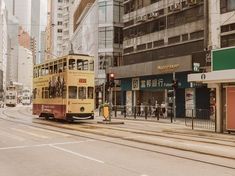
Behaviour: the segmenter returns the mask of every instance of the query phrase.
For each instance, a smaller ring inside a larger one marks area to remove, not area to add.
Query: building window
[[[134,47],[127,47],[129,48],[125,48],[124,51],[125,55],[127,53],[130,53],[134,51]]]
[[[229,24],[227,25],[221,26],[221,33],[232,31],[234,31],[235,29],[235,23],[231,23],[233,24]]]
[[[99,23],[112,23],[113,21],[113,15],[112,2],[102,1],[104,2],[99,2]]]
[[[62,0],[58,0],[58,3],[62,3],[64,1]]]
[[[113,12],[114,22],[116,23],[120,23],[122,22],[122,18],[124,13],[124,9],[122,4],[123,4],[122,2],[118,1],[116,1],[114,0]]]
[[[235,1],[233,0],[221,0],[220,3],[220,7],[221,13],[222,13],[231,12],[229,11],[235,10]]]
[[[60,21],[59,20],[57,24],[59,25],[62,25],[62,22]]]
[[[62,33],[62,29],[58,29],[57,31],[58,33]]]
[[[164,45],[164,39],[156,41],[153,42],[154,47],[159,47]]]
[[[204,37],[204,31],[195,31],[197,32],[190,33],[190,39],[192,40],[202,38]]]
[[[144,50],[146,49],[146,44],[140,44],[142,45],[137,45],[137,51]]]
[[[172,44],[180,42],[180,36],[176,36],[174,37],[168,38],[168,44]]]
[[[221,47],[223,48],[224,47],[228,47],[235,46],[235,34],[231,34],[231,35],[222,36],[221,39]]]
[[[183,34],[182,37],[182,41],[187,41],[189,38],[188,34]]]
[[[99,28],[99,48],[112,48],[113,44],[113,27],[103,27]]]
[[[123,43],[123,31],[121,27],[114,27],[114,43],[116,47],[114,48],[121,48]]]

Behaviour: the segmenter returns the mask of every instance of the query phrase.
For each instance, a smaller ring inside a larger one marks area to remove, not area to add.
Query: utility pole
[[[177,85],[175,84],[178,84],[175,77],[175,70],[173,73],[173,110],[174,116],[173,117],[175,122],[176,120],[176,89]]]

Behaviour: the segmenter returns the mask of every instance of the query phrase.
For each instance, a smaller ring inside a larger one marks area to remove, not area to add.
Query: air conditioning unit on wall
[[[139,16],[136,18],[136,22],[143,22],[147,20],[147,16],[145,15],[143,16]]]
[[[157,12],[153,12],[148,14],[148,19],[155,18],[159,16],[159,13]]]

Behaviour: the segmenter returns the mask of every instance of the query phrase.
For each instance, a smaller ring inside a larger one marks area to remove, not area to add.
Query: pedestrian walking
[[[161,105],[161,116],[164,118],[166,118],[166,105],[164,101],[163,101]]]

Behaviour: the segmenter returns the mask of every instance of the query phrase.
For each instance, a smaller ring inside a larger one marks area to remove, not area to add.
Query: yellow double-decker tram
[[[34,66],[33,83],[33,114],[47,119],[51,118],[60,119],[64,119],[71,122],[77,119],[94,119],[94,62],[93,57],[86,55],[76,54],[72,54],[74,55],[69,55],[58,58],[59,59],[50,60],[42,64],[36,65]]]

